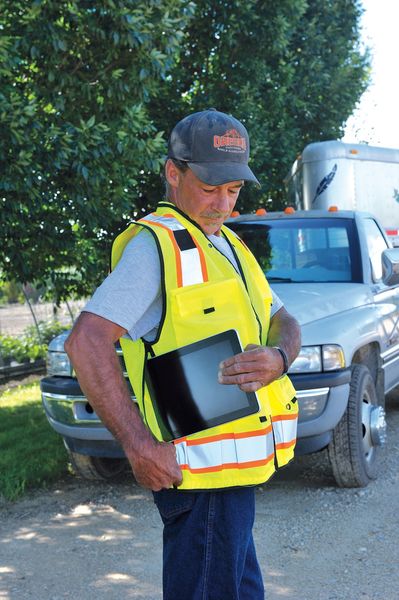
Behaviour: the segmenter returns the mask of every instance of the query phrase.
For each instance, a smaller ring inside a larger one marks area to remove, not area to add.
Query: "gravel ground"
[[[255,538],[269,600],[399,600],[399,545],[397,541],[399,518],[399,394],[388,402],[388,450],[383,453],[380,478],[364,489],[339,489],[335,487],[328,461],[323,453],[296,460],[269,483],[257,489],[257,516]],[[0,508],[0,600],[61,600],[71,598],[82,600],[161,599],[161,524],[150,493],[141,489],[128,477],[117,485],[86,483],[71,477],[45,492],[37,492],[14,504],[3,504]]]

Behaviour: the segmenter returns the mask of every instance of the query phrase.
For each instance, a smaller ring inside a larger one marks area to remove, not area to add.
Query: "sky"
[[[352,117],[348,120],[343,141],[348,142],[367,143],[378,146],[399,148],[399,70],[398,66],[399,54],[399,0],[363,0],[362,4],[365,10],[362,20],[362,40],[370,47],[372,56],[372,82],[369,88],[363,95]]]

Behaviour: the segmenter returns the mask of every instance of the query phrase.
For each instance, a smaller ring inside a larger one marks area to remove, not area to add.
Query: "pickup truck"
[[[298,320],[302,329],[302,347],[299,355],[290,368],[289,375],[297,391],[299,414],[297,455],[327,450],[337,485],[343,487],[363,487],[378,476],[380,453],[386,437],[384,396],[399,383],[399,249],[391,248],[383,229],[371,214],[351,211],[291,211],[271,213],[261,210],[256,214],[238,215],[229,219],[227,225],[236,231],[256,256],[271,285],[283,301],[285,306]],[[117,475],[126,468],[126,460],[120,446],[101,422],[83,394],[64,349],[66,333],[50,342],[48,356],[48,374],[41,382],[42,400],[49,423],[63,438],[75,470],[84,477],[108,479]],[[116,349],[124,368],[120,347]]]

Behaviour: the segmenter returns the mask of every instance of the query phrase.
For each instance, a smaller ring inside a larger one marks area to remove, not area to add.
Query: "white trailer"
[[[286,180],[290,202],[298,209],[327,209],[332,206],[345,210],[357,210],[370,212],[378,219],[395,245],[399,245],[399,150],[380,147],[374,147],[363,144],[351,144],[338,141],[326,141],[308,144],[294,163]]]

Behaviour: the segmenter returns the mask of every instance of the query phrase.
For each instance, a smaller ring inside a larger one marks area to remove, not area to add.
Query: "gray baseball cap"
[[[177,123],[171,133],[168,144],[168,158],[184,161],[201,181],[210,185],[220,185],[231,181],[244,180],[260,184],[248,165],[249,155],[249,137],[246,129],[242,123],[233,117],[213,109],[207,109],[187,116]]]

